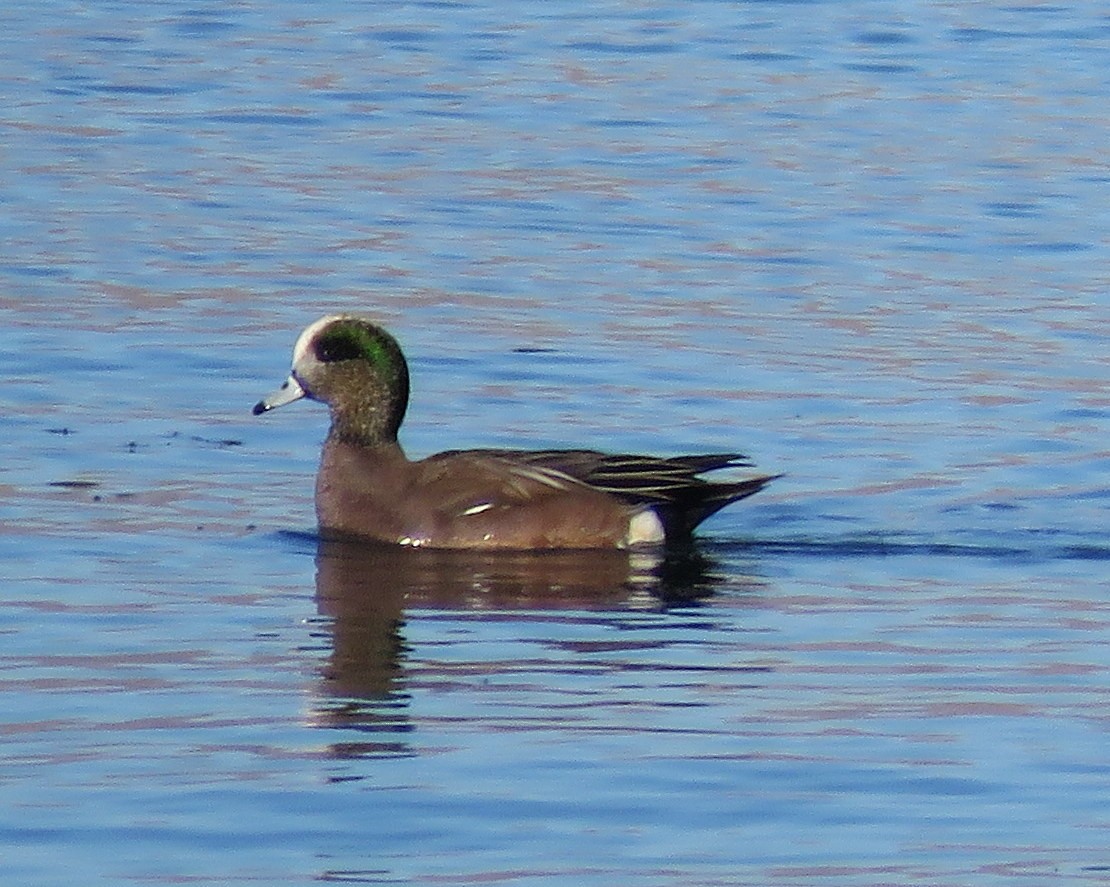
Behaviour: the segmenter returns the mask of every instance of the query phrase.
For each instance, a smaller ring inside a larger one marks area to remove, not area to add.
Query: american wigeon
[[[493,449],[449,451],[411,462],[396,439],[409,397],[409,374],[403,353],[393,337],[365,317],[343,314],[323,317],[304,329],[293,348],[292,372],[281,388],[254,406],[255,416],[307,396],[329,405],[332,426],[324,444],[316,485],[316,507],[319,526],[324,535],[354,535],[395,544],[436,548],[499,549],[620,548],[688,539],[696,526],[714,512],[765,487],[773,475],[711,483],[698,476],[707,471],[751,464],[735,453],[668,457],[605,454],[589,450],[522,451]]]

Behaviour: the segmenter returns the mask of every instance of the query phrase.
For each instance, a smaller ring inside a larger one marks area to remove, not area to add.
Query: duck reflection
[[[404,635],[405,613],[411,609],[468,610],[660,610],[679,605],[689,605],[709,595],[719,579],[711,572],[712,563],[695,548],[669,551],[665,556],[624,551],[474,552],[402,548],[345,540],[319,540],[317,554],[316,597],[323,640],[332,651],[322,672],[322,701],[314,719],[322,726],[360,731],[362,740],[332,746],[333,753],[341,757],[408,754],[403,734],[409,731],[404,665],[407,650]]]

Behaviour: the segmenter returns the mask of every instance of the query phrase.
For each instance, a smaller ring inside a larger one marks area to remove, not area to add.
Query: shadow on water
[[[356,733],[359,739],[330,745],[336,757],[412,755],[403,735],[412,730],[408,704],[413,671],[406,622],[414,613],[440,612],[453,619],[530,622],[578,618],[584,613],[659,612],[696,607],[711,599],[718,589],[751,582],[748,562],[768,563],[779,558],[812,558],[833,561],[893,557],[944,558],[954,564],[999,561],[1018,563],[1110,559],[1110,551],[1098,538],[1028,531],[994,539],[980,534],[968,541],[946,541],[895,533],[764,540],[706,540],[666,555],[621,551],[496,552],[488,553],[410,549],[348,540],[320,540],[312,536],[299,537],[316,549],[317,636],[326,652],[314,721],[318,726]]]
[[[626,551],[514,552],[483,553],[410,549],[345,540],[317,541],[316,599],[323,641],[330,653],[322,670],[322,700],[315,717],[319,726],[376,734],[373,741],[332,745],[336,756],[396,755],[408,753],[398,734],[408,733],[405,663],[409,650],[405,635],[406,615],[415,610],[520,615],[547,613],[636,611],[661,612],[677,607],[692,607],[710,596],[724,578],[714,571],[714,561],[696,547],[660,554],[631,553]]]
[[[777,556],[799,556],[836,559],[911,556],[999,560],[1024,563],[1077,560],[1090,561],[1110,560],[1110,546],[1099,540],[1089,541],[1077,538],[1072,534],[1061,537],[1050,531],[1030,531],[1005,541],[988,541],[982,538],[969,542],[933,540],[898,534],[873,534],[828,538],[803,538],[750,541],[728,544],[730,549],[768,557]]]

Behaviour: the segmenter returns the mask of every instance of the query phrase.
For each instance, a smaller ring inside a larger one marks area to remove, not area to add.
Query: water
[[[713,885],[1109,883],[1108,383],[1107,18],[1093,4],[793,3],[122,4],[10,4],[1,12],[0,277],[3,467],[0,479],[0,860],[11,884],[264,883]],[[254,420],[249,407],[284,377],[295,334],[321,312],[371,310],[399,336],[413,364],[414,398],[403,440],[415,454],[462,446],[592,446],[666,453],[739,448],[785,479],[707,523],[699,559],[662,565],[617,555],[481,558],[320,547],[313,533],[311,482],[326,417],[311,404]]]

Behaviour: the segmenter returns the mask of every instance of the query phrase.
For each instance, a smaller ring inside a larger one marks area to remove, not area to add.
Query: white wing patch
[[[585,485],[571,476],[557,470],[536,466],[508,463],[508,472],[506,478],[506,483],[516,495],[525,500],[534,498],[537,493],[535,489],[536,484],[548,487],[557,491],[564,491]]]
[[[484,512],[494,507],[492,502],[485,502],[470,507],[461,512],[461,516],[473,516]]]

